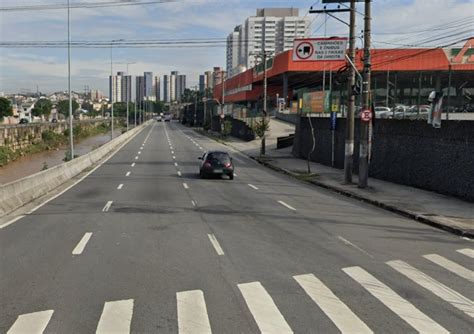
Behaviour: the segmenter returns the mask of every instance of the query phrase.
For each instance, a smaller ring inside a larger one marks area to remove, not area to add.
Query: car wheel
[[[229,179],[232,180],[234,179],[234,174],[232,173],[230,174],[229,175]]]

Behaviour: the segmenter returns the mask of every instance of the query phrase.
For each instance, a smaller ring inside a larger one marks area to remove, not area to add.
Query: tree
[[[83,108],[81,109],[87,110],[89,113],[94,112],[93,104],[89,102],[84,102],[81,107]]]
[[[265,139],[266,134],[269,130],[270,126],[269,125],[269,121],[266,117],[262,117],[261,119],[256,121],[252,127],[255,134],[261,139],[262,143]],[[264,153],[263,149],[264,145],[262,144],[260,155],[263,155]]]
[[[58,112],[65,116],[68,116],[69,114],[69,100],[63,100],[59,102],[58,103],[56,107]],[[73,114],[79,107],[79,105],[73,98],[72,103],[72,110]]]
[[[50,100],[46,99],[39,99],[35,104],[33,109],[32,110],[32,114],[35,116],[46,116],[46,117],[50,115],[52,108],[52,104]]]
[[[2,121],[4,117],[13,115],[12,107],[10,102],[7,98],[1,97],[0,98],[0,121]]]

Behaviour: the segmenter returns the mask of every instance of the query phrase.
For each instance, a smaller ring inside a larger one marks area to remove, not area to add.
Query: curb
[[[426,216],[414,213],[386,203],[368,198],[347,190],[346,190],[315,180],[308,181],[300,180],[300,181],[313,184],[351,198],[357,199],[361,201],[365,202],[386,210],[412,219],[427,225],[449,232],[462,237],[466,237],[472,239],[474,238],[474,231],[468,231],[455,227],[443,224],[433,219],[427,218]],[[264,166],[273,170],[290,176],[297,179],[298,174],[292,172],[284,168],[280,168],[257,157],[249,156],[250,158]]]

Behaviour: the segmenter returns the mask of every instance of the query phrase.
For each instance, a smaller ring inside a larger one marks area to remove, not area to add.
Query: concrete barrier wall
[[[144,123],[136,128],[132,129],[89,153],[67,162],[29,176],[0,186],[0,217],[13,211],[37,198],[46,194],[86,169],[90,167],[115,150],[129,139],[142,130],[148,123]]]
[[[369,176],[380,179],[458,197],[465,200],[474,202],[474,121],[443,121],[441,129],[436,129],[421,120],[402,120],[376,119],[373,132],[372,155]],[[331,166],[331,139],[330,120],[326,118],[313,118],[312,120],[316,142],[316,148],[310,160]],[[311,129],[307,117],[302,117],[300,129],[297,133],[293,153],[296,157],[306,158],[312,146]],[[335,134],[335,167],[343,169],[344,162],[345,119],[338,119],[338,125]],[[359,140],[359,120],[355,121],[354,172],[358,172]]]

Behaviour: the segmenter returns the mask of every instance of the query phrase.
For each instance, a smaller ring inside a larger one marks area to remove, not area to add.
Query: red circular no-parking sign
[[[313,54],[314,52],[314,47],[313,47],[312,43],[305,41],[297,45],[296,52],[296,57],[301,60],[306,60],[310,58]]]
[[[360,117],[362,121],[366,122],[370,122],[372,118],[372,114],[371,110],[363,110],[361,113]]]

